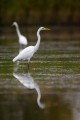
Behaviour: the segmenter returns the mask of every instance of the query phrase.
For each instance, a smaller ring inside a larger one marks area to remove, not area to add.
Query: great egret
[[[29,72],[27,74],[21,73],[13,73],[13,76],[18,80],[20,80],[18,81],[26,87],[26,88],[31,89],[35,89],[38,95],[37,100],[37,102],[39,106],[41,109],[45,108],[45,106],[42,102],[41,104],[40,98],[41,100],[41,92],[39,86],[33,78]]]
[[[17,34],[18,36],[20,46],[21,45],[27,45],[28,43],[27,38],[20,33],[19,27],[17,22],[13,22],[13,24],[12,25],[16,27]]]
[[[33,55],[38,49],[40,44],[40,31],[43,30],[51,30],[49,29],[44,27],[40,27],[37,32],[37,36],[38,38],[37,42],[35,46],[29,46],[22,50],[13,60],[13,62],[21,60],[28,60],[28,63],[29,63],[29,62]],[[29,64],[28,64],[28,65],[29,65]]]

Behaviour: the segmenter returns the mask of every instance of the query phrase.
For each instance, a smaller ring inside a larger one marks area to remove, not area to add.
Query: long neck
[[[42,109],[46,106],[42,103],[41,104],[40,98],[41,100],[41,92],[39,86],[36,84],[35,90],[36,89],[38,95],[37,100],[37,102],[40,108]]]
[[[38,39],[36,44],[35,47],[34,51],[36,52],[38,50],[40,43],[40,37],[41,39],[40,34],[40,29],[39,31],[38,29],[37,34]]]
[[[18,24],[16,24],[16,29],[18,36],[19,37],[21,33],[20,32]]]

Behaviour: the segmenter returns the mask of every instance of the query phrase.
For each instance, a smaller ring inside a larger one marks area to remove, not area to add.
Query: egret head
[[[41,27],[40,26],[39,31],[44,30],[51,30],[49,29],[44,27]]]
[[[12,26],[16,26],[17,24],[17,22],[13,22]]]
[[[37,32],[37,36],[39,36],[40,31],[45,30],[51,30],[49,29],[44,27],[40,27]]]

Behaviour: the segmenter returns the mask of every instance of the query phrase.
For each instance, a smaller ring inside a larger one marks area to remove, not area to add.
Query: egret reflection
[[[25,74],[23,73],[13,73],[13,76],[18,79],[21,84],[22,84],[27,88],[31,89],[35,89],[38,95],[37,99],[37,103],[40,108],[42,109],[46,106],[45,105],[41,103],[40,98],[41,100],[41,92],[39,86],[34,80],[33,78],[30,74],[30,73]]]

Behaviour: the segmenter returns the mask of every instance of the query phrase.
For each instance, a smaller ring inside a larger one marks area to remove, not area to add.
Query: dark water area
[[[30,67],[28,71],[27,61],[24,61],[13,63],[12,60],[19,52],[20,51],[16,33],[15,30],[10,30],[5,29],[2,33],[0,39],[0,120],[53,120],[80,120],[80,41],[79,28],[74,29],[69,29],[65,28],[64,30],[56,28],[52,28],[51,32],[46,31],[41,33],[42,37],[42,38],[39,50],[36,52],[30,62]],[[22,28],[23,33],[28,37],[29,41],[29,45],[35,45],[37,37],[36,36],[36,30],[38,29],[33,27],[32,29],[28,30]],[[69,30],[72,32],[71,33],[67,31]],[[33,31],[35,32],[30,32]]]

